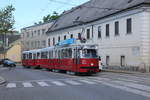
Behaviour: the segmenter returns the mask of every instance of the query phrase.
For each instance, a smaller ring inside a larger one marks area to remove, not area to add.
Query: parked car
[[[16,67],[16,63],[8,59],[4,59],[3,62],[3,66],[6,67]]]
[[[0,65],[2,65],[5,59],[6,60],[10,60],[7,58],[3,59],[0,59]]]

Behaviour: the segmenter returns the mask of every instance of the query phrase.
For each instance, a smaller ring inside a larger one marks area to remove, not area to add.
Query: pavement
[[[6,81],[1,75],[2,71],[3,70],[1,64],[0,66],[0,85],[4,84]]]
[[[136,74],[128,74],[116,72],[101,72],[91,76],[78,76],[70,75],[63,73],[57,73],[48,71],[44,69],[37,69],[29,68],[31,69],[20,67],[22,66],[17,66],[15,69],[9,70],[6,68],[0,68],[0,76],[6,79],[7,83],[4,84],[6,85],[1,85],[0,88],[0,100],[150,100],[150,73],[148,76],[146,73],[142,74],[134,73]]]
[[[132,74],[137,74],[150,75],[150,73],[149,72],[145,72],[135,71],[131,71],[121,70],[109,69],[102,69],[102,72],[106,72],[119,73]]]
[[[5,83],[6,82],[4,78],[0,76],[0,85]]]
[[[0,88],[0,100],[150,100],[150,75],[142,74],[144,75],[138,74],[127,74],[123,73],[105,72],[101,72],[91,76],[78,76],[70,75],[63,73],[58,73],[52,72],[42,69],[38,70],[38,69],[29,68],[31,69],[24,68],[20,66],[17,66],[17,68],[10,70],[2,68],[0,69],[2,73],[1,72],[0,76],[4,77],[7,81],[6,85],[1,85]]]

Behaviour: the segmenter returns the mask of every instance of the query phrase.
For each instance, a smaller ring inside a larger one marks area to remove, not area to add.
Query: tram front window
[[[82,51],[81,58],[97,58],[98,56],[97,55],[97,51],[94,49],[83,49]]]

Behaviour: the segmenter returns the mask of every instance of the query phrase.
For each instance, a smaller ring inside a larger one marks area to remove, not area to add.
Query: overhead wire
[[[118,8],[109,8],[105,7],[107,8],[101,7],[91,6],[87,6],[83,5],[82,7],[89,8],[94,8],[101,9],[114,10],[122,10]],[[66,2],[64,2],[57,0],[49,0],[56,3],[58,3],[67,5],[78,6],[80,5],[78,5]]]

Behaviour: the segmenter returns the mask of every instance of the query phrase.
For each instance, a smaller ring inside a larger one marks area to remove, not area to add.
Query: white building
[[[150,65],[150,0],[91,0],[91,1],[72,9],[71,10],[64,13],[53,25],[49,30],[47,33],[48,37],[48,42],[52,45],[56,44],[59,40],[69,39],[70,37],[79,38],[81,34],[81,36],[87,39],[87,41],[94,43],[96,43],[100,46],[98,52],[100,57],[101,55],[102,63],[106,66],[112,68],[112,67],[125,68],[139,68],[140,70],[145,69],[150,72]]]
[[[22,32],[21,36],[22,46],[22,51],[36,49],[47,47],[47,44],[48,46],[46,39],[47,41],[47,38],[46,33],[53,23],[54,22],[48,22],[46,23],[38,24],[31,26],[21,29],[21,34]]]

